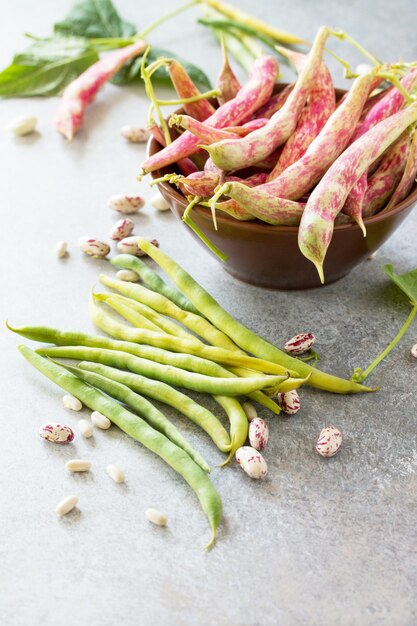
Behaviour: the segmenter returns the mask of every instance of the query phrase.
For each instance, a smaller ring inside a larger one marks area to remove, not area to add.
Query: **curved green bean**
[[[99,411],[130,436],[138,441],[161,458],[185,479],[196,494],[209,521],[212,531],[211,539],[207,547],[211,547],[215,540],[217,527],[222,515],[222,504],[219,496],[207,475],[190,457],[186,452],[177,446],[161,433],[151,427],[141,418],[128,411],[115,401],[101,393],[61,367],[47,359],[43,358],[26,346],[22,345],[17,348],[27,361],[52,381],[62,388],[76,397],[92,410]]]
[[[221,452],[229,452],[231,447],[231,442],[227,432],[217,417],[211,412],[184,394],[164,383],[146,378],[138,374],[124,371],[108,366],[97,363],[85,361],[81,361],[78,365],[78,368],[87,371],[96,373],[102,376],[123,384],[132,390],[164,403],[174,408],[187,417],[206,432],[211,438]]]
[[[195,391],[208,393],[216,395],[244,395],[262,389],[271,389],[272,393],[278,392],[281,383],[287,380],[288,376],[260,376],[256,378],[229,378],[211,377],[186,371],[172,366],[167,366],[120,351],[76,346],[61,346],[37,349],[37,353],[44,356],[95,361],[101,363],[134,372],[176,386],[184,387]]]
[[[167,274],[173,281],[195,305],[198,310],[217,327],[228,335],[237,345],[260,358],[268,360],[298,371],[301,377],[306,377],[310,374],[308,385],[337,393],[354,393],[368,391],[374,391],[370,388],[323,372],[285,353],[240,323],[224,310],[214,298],[207,292],[184,270],[174,261],[160,250],[145,240],[140,240],[139,245]]]
[[[182,309],[198,315],[202,315],[186,296],[173,286],[169,285],[154,271],[140,259],[132,255],[124,254],[120,254],[110,260],[111,264],[122,269],[129,269],[135,271],[143,281],[147,285],[155,292],[166,297]]]
[[[249,424],[247,417],[242,407],[237,399],[228,397],[223,395],[218,395],[214,398],[224,409],[228,417],[230,422],[231,442],[231,446],[228,458],[226,460],[222,465],[226,465],[233,457],[238,448],[245,445],[248,436]]]
[[[134,410],[154,428],[163,434],[176,445],[181,448],[206,472],[210,472],[210,468],[204,459],[191,445],[161,411],[160,411],[151,403],[140,395],[121,383],[109,379],[96,373],[86,371],[79,368],[60,363],[56,363],[58,364],[85,382],[103,391],[111,397],[125,404]]]

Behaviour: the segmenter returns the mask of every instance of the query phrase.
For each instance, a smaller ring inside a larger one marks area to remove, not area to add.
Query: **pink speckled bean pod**
[[[167,69],[172,82],[178,96],[181,99],[199,96],[200,92],[181,63],[175,60],[170,60],[167,64]],[[182,105],[186,113],[199,121],[203,121],[210,117],[215,111],[213,105],[206,99],[195,102]]]
[[[262,220],[275,225],[276,214],[280,223],[283,199],[292,200],[297,200],[307,193],[320,178],[332,162],[343,152],[351,137],[365,101],[370,91],[375,87],[376,79],[373,73],[356,78],[343,104],[338,107],[330,117],[322,130],[309,146],[303,157],[289,167],[277,178],[253,190],[247,190],[243,193],[232,184],[223,192],[239,203],[240,207]]]
[[[384,210],[388,210],[406,198],[415,183],[417,176],[417,132],[415,128],[414,130],[410,147],[407,161],[403,175],[387,206]]]
[[[130,60],[143,53],[148,44],[143,41],[138,41],[131,45],[114,51],[107,54],[101,59],[90,67],[66,87],[62,95],[56,119],[56,128],[70,142],[81,126],[87,106],[93,101],[101,87],[111,78]]]
[[[206,197],[210,197],[214,192],[219,183],[219,177],[217,173],[213,172],[198,172],[179,181],[179,186],[184,195],[192,195]],[[266,181],[267,174],[264,172],[258,172],[245,179],[235,176],[229,176],[225,178],[226,181],[239,182],[247,186],[252,187],[262,184]]]
[[[278,111],[283,107],[292,91],[294,88],[295,83],[293,83],[288,85],[283,89],[279,92],[271,96],[267,102],[255,112],[254,116],[269,119]]]
[[[187,115],[172,114],[169,123],[170,126],[179,126],[195,135],[202,142],[209,144],[219,141],[223,139],[237,138],[238,134],[213,127],[211,127]]]
[[[241,84],[235,75],[230,65],[226,47],[222,40],[223,64],[216,82],[217,89],[220,93],[217,99],[220,105],[233,99],[234,99],[241,88]]]
[[[391,116],[367,132],[350,146],[333,164],[310,195],[304,210],[299,229],[298,241],[301,252],[314,263],[318,271],[321,281],[324,282],[323,264],[326,253],[332,237],[335,218],[342,208],[351,189],[355,183],[375,160],[399,137],[406,128],[417,120],[417,102],[412,104],[407,108]]]
[[[362,214],[364,218],[369,217],[377,213],[387,202],[398,185],[404,172],[409,154],[411,135],[407,129],[391,147],[387,152],[375,173],[369,178],[366,193],[364,199]]]
[[[303,156],[307,149],[314,139],[320,132],[335,109],[335,93],[332,79],[329,71],[325,64],[321,62],[315,74],[313,86],[306,106],[302,112],[299,121],[295,130],[284,145],[281,155],[275,167],[269,175],[270,180],[275,178],[291,165]]]
[[[211,117],[207,118],[205,123],[216,128],[221,128],[232,125],[238,125],[248,120],[252,115],[270,96],[277,76],[278,66],[276,59],[271,56],[263,56],[255,61],[250,74],[248,82],[241,88],[236,97],[219,107]],[[195,152],[201,140],[186,131],[167,147],[145,160],[142,166],[142,174],[144,174],[177,162],[181,158],[187,157]]]
[[[186,176],[199,171],[197,167],[191,159],[188,158],[178,159],[177,164],[178,168],[183,175]],[[155,124],[149,128],[149,131],[156,140],[163,146],[167,145],[166,144],[164,135],[160,127]]]
[[[240,126],[233,126],[224,128],[223,130],[231,132],[243,137],[256,130],[265,126],[268,122],[268,118],[256,118]]]
[[[283,107],[271,117],[267,125],[244,138],[225,140],[206,147],[213,161],[224,170],[236,170],[253,164],[267,156],[286,141],[294,131],[303,108],[311,91],[316,65],[321,62],[323,52],[326,41],[330,34],[329,28],[320,28],[294,87]]]

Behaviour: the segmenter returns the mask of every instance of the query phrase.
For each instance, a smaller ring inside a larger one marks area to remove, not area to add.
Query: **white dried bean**
[[[102,258],[108,255],[110,251],[110,246],[106,243],[96,238],[87,236],[82,236],[78,241],[78,246],[86,255],[98,258]]]
[[[55,249],[55,253],[58,258],[61,258],[67,255],[68,245],[69,244],[65,241],[60,241],[56,244]]]
[[[258,417],[253,419],[250,423],[249,430],[249,440],[250,444],[254,449],[258,451],[263,450],[266,446],[268,441],[269,435],[269,430],[268,426],[264,420]]]
[[[417,342],[411,349],[411,353],[414,358],[417,358]]]
[[[154,195],[151,199],[151,204],[156,210],[161,211],[165,211],[169,209],[170,207],[169,205],[163,196],[159,193]]]
[[[139,280],[139,275],[135,272],[132,270],[119,270],[116,274],[117,279],[122,281],[129,282],[138,282]]]
[[[67,462],[65,466],[68,471],[73,472],[86,472],[90,470],[91,468],[91,462],[86,460],[78,459],[72,459]]]
[[[315,336],[311,333],[302,333],[293,337],[285,344],[284,348],[287,353],[298,355],[304,353],[310,349],[314,345],[315,341]]]
[[[158,526],[166,526],[168,522],[168,517],[159,511],[153,508],[148,508],[145,513],[147,520]]]
[[[122,469],[121,469],[117,466],[112,464],[107,466],[106,471],[109,476],[117,483],[121,483],[125,482],[125,475]]]
[[[135,143],[141,143],[145,142],[149,139],[150,133],[148,129],[141,127],[137,127],[129,125],[126,125],[121,128],[121,135],[130,142]]]
[[[242,407],[247,417],[248,421],[252,421],[254,419],[258,417],[256,409],[250,402],[243,402]]]
[[[102,429],[109,429],[111,425],[111,421],[108,418],[97,411],[93,411],[91,415],[91,420],[94,425]]]
[[[108,207],[114,210],[124,214],[131,214],[135,213],[141,209],[145,204],[145,202],[143,198],[139,196],[129,196],[119,194],[121,195],[114,195],[108,199]]]
[[[292,415],[298,412],[301,408],[301,404],[299,396],[296,390],[290,390],[292,391],[278,393],[277,397],[278,403],[283,412],[289,415]]]
[[[128,218],[123,218],[116,222],[113,226],[110,232],[110,237],[112,240],[119,241],[128,236],[133,232],[135,225],[133,221]]]
[[[74,438],[74,433],[71,428],[65,425],[61,425],[56,423],[46,423],[40,427],[39,433],[42,438],[51,442],[59,444],[66,444],[72,442]]]
[[[260,479],[267,475],[267,465],[260,452],[249,446],[244,446],[237,449],[235,456],[237,461],[242,468],[251,478]]]
[[[141,239],[148,241],[154,245],[154,246],[159,247],[159,244],[157,240],[139,236],[131,236],[123,239],[117,243],[117,249],[120,253],[131,254],[139,257],[147,255],[144,251],[139,248],[138,243]]]
[[[90,438],[93,434],[93,427],[91,423],[87,420],[85,419],[81,419],[78,423],[78,427],[82,435],[86,438]]]
[[[63,516],[70,512],[77,504],[78,502],[78,497],[76,496],[69,496],[60,501],[58,505],[56,506],[55,511],[59,516]]]
[[[64,408],[69,409],[75,411],[79,411],[82,409],[82,405],[81,401],[77,398],[69,394],[67,394],[63,396],[62,401]]]
[[[9,123],[8,128],[11,132],[17,136],[23,136],[31,133],[36,130],[37,121],[37,117],[33,116],[22,115],[14,119]]]
[[[340,432],[336,427],[332,426],[328,426],[321,431],[318,439],[315,446],[316,451],[322,456],[327,457],[331,457],[335,455],[338,451],[341,445],[342,441],[342,436]]]

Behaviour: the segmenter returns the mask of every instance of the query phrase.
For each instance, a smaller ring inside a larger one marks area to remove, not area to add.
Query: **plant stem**
[[[405,333],[413,320],[417,313],[417,304],[415,304],[412,309],[406,321],[400,330],[390,344],[385,349],[371,364],[364,372],[358,370],[355,375],[354,373],[355,381],[359,382],[363,382],[374,369],[391,351],[396,345]]]
[[[352,45],[368,59],[372,64],[376,66],[381,65],[381,61],[376,58],[373,54],[369,52],[358,42],[352,37],[343,31],[341,30],[331,30],[332,35],[339,39],[348,41]]]
[[[227,258],[225,254],[220,251],[208,238],[200,229],[190,217],[190,213],[193,208],[200,202],[201,198],[197,196],[190,202],[183,214],[182,219],[187,225],[220,260],[224,262]]]
[[[166,144],[167,146],[172,142],[170,133],[166,122],[159,107],[152,84],[151,78],[152,70],[149,73],[146,65],[146,61],[151,47],[149,46],[142,57],[141,66],[141,76],[144,81],[146,92],[152,103],[148,119],[151,119],[152,110],[156,110],[160,125],[163,131]],[[151,68],[155,69],[157,62],[153,63]]]
[[[196,102],[205,99],[218,96],[221,93],[216,89],[212,89],[212,90],[193,96],[186,98],[174,100],[156,100],[160,106],[165,106],[186,104]]]
[[[195,5],[200,3],[200,0],[191,0],[172,11],[165,14],[153,22],[136,35],[135,38],[140,39],[144,38],[161,24],[191,7]]]

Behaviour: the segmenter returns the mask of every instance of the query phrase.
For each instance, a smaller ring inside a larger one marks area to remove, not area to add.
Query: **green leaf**
[[[91,38],[130,37],[136,33],[136,27],[131,23],[125,21],[121,18],[110,0],[79,0],[74,6],[64,20],[54,25],[54,32],[65,36],[70,35]]]
[[[382,267],[386,273],[391,279],[403,292],[409,299],[413,306],[417,306],[417,268],[406,273],[401,275],[399,274],[395,274],[393,266],[390,263]]]
[[[89,46],[87,41],[77,38],[66,38],[58,37],[36,41],[25,52],[15,55],[11,64],[0,73],[0,96],[4,97],[17,96],[25,97],[32,96],[51,96],[59,94],[68,84],[99,59],[97,52]]]
[[[198,67],[179,56],[169,51],[163,49],[152,47],[148,55],[148,62],[151,63],[161,57],[165,57],[174,59],[178,61],[183,65],[190,77],[200,90],[206,91],[212,88],[210,81],[206,74]],[[140,80],[140,75],[141,59],[137,58],[120,70],[113,78],[111,82],[120,85],[127,84],[133,81]],[[164,84],[172,84],[166,68],[162,67],[157,70],[152,76],[152,81],[158,82]]]

